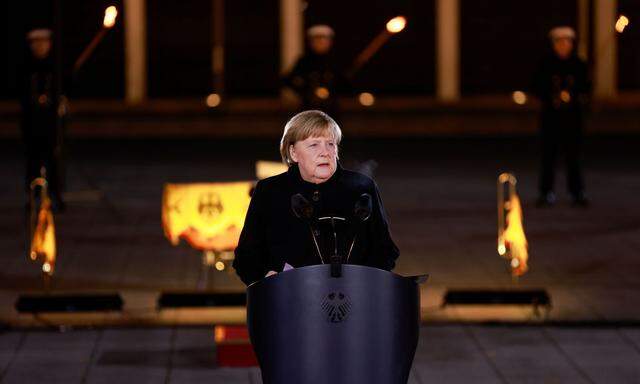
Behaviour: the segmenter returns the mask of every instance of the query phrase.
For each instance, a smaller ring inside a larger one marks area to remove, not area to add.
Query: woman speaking
[[[338,149],[341,139],[341,130],[333,119],[322,111],[310,110],[296,115],[286,123],[280,145],[281,158],[289,167],[288,172],[259,181],[253,194],[236,251],[233,265],[240,278],[247,285],[290,267],[294,268],[317,264],[329,264],[338,258],[341,263],[356,264],[390,270],[394,267],[399,252],[390,235],[385,212],[375,182],[365,175],[342,168],[338,162]]]

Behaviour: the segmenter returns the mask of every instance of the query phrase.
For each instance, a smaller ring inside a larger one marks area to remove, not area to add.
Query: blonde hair
[[[290,153],[290,146],[294,144],[298,141],[304,140],[310,137],[318,137],[328,135],[333,137],[337,145],[340,143],[342,135],[341,130],[337,123],[327,114],[318,110],[309,110],[298,113],[294,116],[286,123],[280,145],[280,153],[283,161],[288,167],[295,163],[292,159]]]

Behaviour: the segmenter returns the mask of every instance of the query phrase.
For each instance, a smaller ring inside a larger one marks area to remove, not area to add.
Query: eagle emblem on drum
[[[352,305],[348,297],[344,293],[340,292],[332,292],[327,295],[324,299],[322,303],[322,308],[326,315],[329,322],[334,323],[339,323],[345,320],[350,312]]]

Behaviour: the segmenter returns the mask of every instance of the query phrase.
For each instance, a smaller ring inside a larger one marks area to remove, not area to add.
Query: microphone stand
[[[344,217],[328,216],[318,218],[318,221],[330,220],[333,234],[334,245],[334,249],[332,254],[330,258],[331,270],[331,277],[335,277],[338,278],[342,276],[342,262],[343,258],[339,255],[338,250],[337,232],[336,230],[335,221],[338,220],[346,221]]]
[[[310,220],[307,223],[309,227],[314,243],[315,246],[322,263],[323,264],[325,264],[324,258],[322,256],[315,233],[315,229],[314,229],[313,225]]]
[[[331,223],[334,240],[334,251],[331,257],[331,277],[338,278],[342,276],[342,262],[341,258],[338,254],[337,235],[335,225],[335,217],[331,216]]]
[[[322,255],[316,237],[313,225],[313,206],[300,194],[296,194],[291,197],[291,206],[294,213],[297,217],[306,221],[311,232],[315,247],[323,264],[326,264]],[[330,220],[334,243],[333,253],[330,257],[330,266],[331,277],[336,278],[342,277],[342,269],[343,259],[338,252],[338,245],[336,225],[335,220],[347,221],[344,217],[328,216],[318,218],[317,221]],[[371,195],[364,193],[359,198],[354,209],[354,218],[357,222],[356,226],[358,227],[368,220],[372,211]],[[345,262],[348,262],[351,253],[357,236],[357,231],[355,233]]]

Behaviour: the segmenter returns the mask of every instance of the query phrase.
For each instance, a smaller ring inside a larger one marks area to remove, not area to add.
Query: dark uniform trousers
[[[584,185],[581,167],[582,123],[581,113],[569,110],[565,111],[547,111],[542,114],[541,135],[542,152],[540,182],[540,191],[542,196],[554,190],[555,171],[559,153],[563,153],[566,166],[567,184],[569,192],[575,197],[583,193]]]

